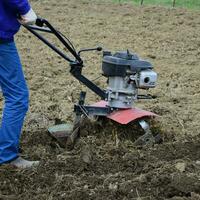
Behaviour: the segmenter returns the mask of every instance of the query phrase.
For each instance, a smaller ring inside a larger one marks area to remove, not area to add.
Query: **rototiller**
[[[51,135],[57,139],[64,138],[67,136],[67,140],[73,143],[80,133],[80,125],[85,117],[104,117],[113,120],[118,123],[123,124],[127,124],[135,120],[139,123],[145,134],[140,137],[135,143],[140,145],[147,144],[154,144],[156,139],[151,132],[148,124],[144,119],[147,117],[157,116],[154,113],[142,110],[134,107],[134,102],[139,99],[151,99],[151,95],[139,95],[138,90],[143,89],[147,90],[156,86],[157,78],[157,73],[153,71],[153,68],[150,62],[141,59],[136,55],[128,51],[120,51],[113,54],[109,51],[103,51],[102,74],[104,76],[108,79],[107,83],[108,85],[107,89],[103,90],[87,78],[82,73],[82,69],[84,66],[83,61],[80,56],[81,52],[92,51],[102,51],[102,47],[87,49],[83,49],[77,52],[69,39],[65,37],[62,33],[56,30],[47,20],[39,18],[34,26],[25,26],[28,30],[68,62],[71,68],[70,72],[74,77],[100,97],[102,100],[92,105],[85,105],[86,92],[81,91],[79,102],[74,107],[75,116],[74,125],[65,124],[61,124],[48,128]],[[73,59],[66,54],[51,43],[39,33],[39,31],[44,32],[51,33],[55,35],[73,57]]]

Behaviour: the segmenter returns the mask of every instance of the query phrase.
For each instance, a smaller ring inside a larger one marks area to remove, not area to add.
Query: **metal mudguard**
[[[121,124],[127,124],[135,120],[146,117],[154,117],[159,116],[154,113],[140,109],[136,108],[132,108],[128,109],[122,109],[115,111],[114,111],[110,114],[106,116],[108,118]],[[106,107],[108,105],[106,101],[101,101],[91,105],[93,106],[102,107]]]

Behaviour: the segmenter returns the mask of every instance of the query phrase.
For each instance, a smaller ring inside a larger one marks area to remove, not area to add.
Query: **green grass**
[[[200,9],[200,0],[176,0],[175,8],[176,7],[180,7],[192,9]],[[146,5],[156,5],[167,6],[171,6],[172,8],[173,0],[143,0],[143,4]],[[122,2],[120,3],[127,2],[132,2],[133,4],[140,5],[141,1],[142,0],[112,0],[115,2]]]

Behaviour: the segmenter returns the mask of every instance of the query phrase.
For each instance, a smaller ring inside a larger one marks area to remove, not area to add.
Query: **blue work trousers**
[[[9,43],[0,43],[0,84],[5,101],[4,102],[4,106],[1,125],[0,130],[0,164],[8,162],[18,157],[19,152],[19,143],[21,131],[23,124],[24,118],[28,109],[29,99],[29,93],[23,72],[22,67],[18,53],[14,41]]]

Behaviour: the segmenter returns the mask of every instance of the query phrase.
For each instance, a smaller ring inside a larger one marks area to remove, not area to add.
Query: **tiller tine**
[[[136,146],[142,146],[146,145],[149,146],[153,146],[156,142],[155,138],[152,133],[150,129],[149,125],[146,121],[142,120],[141,121],[140,119],[139,124],[143,130],[144,130],[145,134],[139,137],[134,143]]]
[[[114,121],[124,125],[136,120],[140,123],[139,124],[144,131],[146,133],[140,137],[135,141],[135,145],[140,146],[145,146],[143,145],[152,146],[156,143],[159,143],[161,140],[160,134],[154,137],[150,129],[150,127],[148,123],[142,118],[153,117],[159,116],[154,113],[140,109],[136,108],[131,108],[129,109],[121,109],[114,111],[106,116],[108,118]],[[93,105],[93,106],[102,107],[107,107],[107,102],[103,101],[101,101],[94,104]]]

